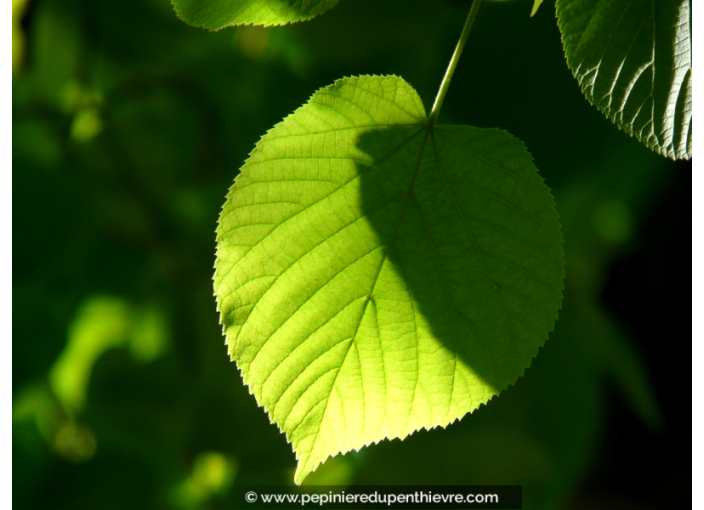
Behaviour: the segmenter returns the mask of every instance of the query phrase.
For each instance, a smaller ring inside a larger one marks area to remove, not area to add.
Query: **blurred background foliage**
[[[167,0],[13,0],[13,327],[13,497],[17,509],[159,509],[240,508],[227,494],[232,484],[292,483],[295,455],[243,385],[235,365],[228,361],[212,295],[215,223],[227,190],[258,138],[321,87],[353,74],[401,74],[430,106],[469,7],[468,0],[347,0],[312,22],[272,29],[241,27],[213,33],[187,26],[176,18]],[[690,163],[664,160],[621,132],[585,101],[565,64],[551,1],[530,18],[531,1],[485,4],[445,101],[441,122],[505,128],[525,142],[556,198],[564,229],[567,266],[565,302],[557,328],[524,377],[500,397],[452,426],[381,444],[329,461],[306,481],[321,484],[523,484],[526,509],[683,509],[691,497],[689,411],[677,398],[689,385],[686,338],[672,326],[688,316],[681,290],[683,251],[689,248]]]

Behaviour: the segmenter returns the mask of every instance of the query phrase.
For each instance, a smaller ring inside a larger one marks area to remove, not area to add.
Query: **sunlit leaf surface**
[[[189,24],[214,30],[218,30],[227,26],[252,24],[266,26],[281,25],[310,19],[326,11],[337,4],[339,0],[171,0],[178,15]]]
[[[445,426],[479,407],[521,376],[552,329],[561,300],[563,269],[561,235],[553,200],[523,144],[503,131],[465,126],[428,126],[421,99],[405,81],[396,77],[346,78],[322,90],[263,137],[237,177],[220,217],[215,280],[216,294],[229,349],[252,393],[292,443],[298,457],[297,484],[328,457],[388,438],[403,438],[417,429]]]

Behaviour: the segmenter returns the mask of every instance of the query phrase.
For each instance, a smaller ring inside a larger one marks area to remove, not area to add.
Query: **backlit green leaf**
[[[692,87],[691,0],[557,0],[557,14],[568,64],[587,98],[621,128],[659,154],[675,159],[690,159],[692,152]]]
[[[463,126],[428,126],[423,104],[414,89],[399,77],[364,77],[342,79],[321,91],[262,138],[243,167],[228,196],[219,221],[215,290],[229,349],[252,393],[293,445],[299,462],[294,481],[299,483],[325,459],[388,438],[402,438],[419,429],[446,425],[474,410],[518,379],[552,330],[562,296],[563,258],[560,229],[552,198],[523,144],[504,131]]]
[[[197,26],[214,30],[218,30],[228,26],[249,24],[266,26],[281,25],[310,19],[326,11],[337,4],[339,0],[172,0],[173,5],[179,17],[188,23]]]

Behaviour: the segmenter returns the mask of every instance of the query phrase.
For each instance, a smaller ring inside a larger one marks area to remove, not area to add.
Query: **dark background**
[[[280,28],[229,28],[213,34],[178,21],[167,0],[13,0],[13,505],[19,509],[155,509],[239,508],[242,502],[227,500],[231,484],[292,483],[295,458],[284,437],[256,404],[226,354],[212,291],[216,219],[230,185],[259,136],[336,78],[358,74],[397,74],[407,79],[430,107],[470,5],[469,1],[347,0],[316,20]],[[617,129],[584,99],[565,63],[551,1],[529,19],[530,1],[483,5],[445,102],[440,122],[504,128],[525,142],[555,195],[564,231],[567,268],[565,299],[556,329],[524,377],[497,399],[450,427],[383,443],[326,462],[307,482],[323,484],[523,484],[525,509],[671,509],[691,506],[689,334],[676,325],[689,323],[691,163],[666,160]]]

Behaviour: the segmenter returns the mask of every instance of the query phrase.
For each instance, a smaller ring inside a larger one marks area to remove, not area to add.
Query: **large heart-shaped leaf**
[[[463,126],[430,126],[418,94],[400,77],[365,77],[343,79],[319,92],[260,140],[230,191],[217,229],[216,296],[229,349],[252,393],[292,443],[298,457],[297,484],[328,457],[388,438],[403,438],[417,429],[444,426],[472,411],[517,380],[552,330],[562,296],[563,258],[560,229],[553,200],[523,144],[504,131]]]
[[[179,17],[189,24],[214,30],[218,30],[228,26],[249,24],[266,26],[281,25],[310,19],[326,11],[337,4],[339,0],[172,0],[173,5]]]
[[[587,98],[621,128],[659,154],[672,158],[690,158],[692,153],[692,87],[691,0],[557,0],[557,14],[568,64]]]

